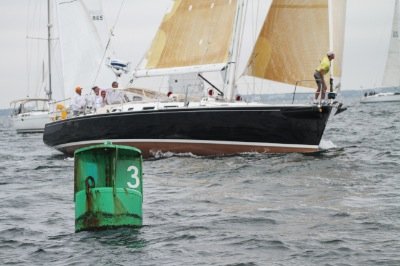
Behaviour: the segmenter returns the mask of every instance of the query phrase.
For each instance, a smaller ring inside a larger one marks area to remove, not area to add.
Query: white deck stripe
[[[320,147],[317,145],[308,145],[290,144],[272,143],[250,142],[223,141],[216,141],[196,140],[174,139],[109,139],[105,140],[95,140],[74,142],[53,146],[57,149],[61,149],[72,146],[79,146],[83,145],[83,146],[95,144],[101,144],[107,141],[115,144],[118,143],[137,143],[144,142],[149,143],[147,142],[162,143],[183,143],[204,144],[227,145],[249,146],[270,147],[279,147],[296,148],[317,149]]]

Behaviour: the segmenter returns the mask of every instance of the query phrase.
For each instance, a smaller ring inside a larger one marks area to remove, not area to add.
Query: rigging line
[[[26,39],[35,40],[47,40],[45,41],[49,40],[47,37],[40,37],[26,36]],[[52,41],[57,40],[58,40],[58,38],[50,38],[50,40],[54,40]]]
[[[258,38],[257,34],[258,30],[259,14],[260,4],[260,0],[259,0],[256,7],[254,6],[254,2],[252,2],[252,7],[251,11],[253,19],[251,20],[253,29],[252,30],[252,46],[254,51],[254,48]],[[252,86],[248,86],[248,88],[251,88],[251,93],[254,94],[256,93],[256,80],[255,76],[251,76],[250,78],[252,81]],[[245,70],[248,71],[249,67],[253,64],[254,64],[254,61],[257,56],[257,53],[255,56],[250,59],[252,60],[248,62],[248,66],[247,64]],[[251,57],[253,52],[253,51],[250,55]],[[262,29],[260,29],[260,34]],[[249,90],[247,93],[249,94]]]
[[[224,96],[224,93],[219,89],[212,83],[207,79],[199,73],[196,75],[201,78],[204,81],[211,86],[216,90],[218,91],[220,96]]]
[[[29,55],[28,49],[29,47],[29,42],[27,38],[25,38],[25,50],[26,62],[25,66],[26,66],[27,77],[26,82],[27,82],[26,87],[26,92],[28,95],[30,88],[30,78]],[[29,16],[29,12],[32,2],[32,0],[29,0],[26,11],[27,17],[26,27],[26,31],[24,32],[28,33],[29,22],[30,20]]]
[[[257,40],[257,31],[258,27],[259,17],[260,1],[257,1],[257,6],[256,11],[252,11],[256,14],[254,16],[255,20],[254,24],[255,23],[253,31],[253,47],[254,47]],[[255,94],[256,92],[256,84],[255,86],[256,80],[254,76],[253,77],[253,81],[252,94]],[[261,29],[260,30],[261,32]]]
[[[114,35],[113,33],[116,26],[119,20],[121,12],[122,12],[122,7],[124,6],[125,0],[122,0],[120,7],[118,11],[116,19],[114,24],[110,30],[109,37],[100,63],[98,67],[96,75],[92,84],[95,84],[98,77],[100,73],[101,68],[104,62],[106,55],[111,43],[111,40]]]
[[[40,82],[39,83],[40,77],[41,67],[38,66],[40,66],[39,59],[41,53],[40,46],[41,42],[37,42],[36,40],[35,45],[35,47],[36,51],[34,56],[34,60],[31,60],[36,64],[32,64],[32,68],[35,69],[34,72],[36,78],[35,79],[33,90],[33,94],[36,96],[38,92],[38,89]],[[38,32],[40,31],[40,25],[42,25],[42,19],[38,20],[38,24],[35,26],[38,27],[33,29]],[[40,5],[39,8],[40,9],[35,11],[39,13],[37,14],[42,14],[43,8],[42,10],[42,5]],[[42,18],[42,16],[39,17]],[[39,71],[37,70],[40,69]]]
[[[239,80],[243,77],[247,67],[247,63],[244,63],[244,67],[242,71],[241,70],[240,75],[236,74],[239,72],[239,60],[241,63],[241,53],[243,50],[244,35],[246,30],[247,29],[245,29],[247,25],[249,20],[248,15],[249,9],[252,10],[252,8],[249,8],[249,4],[247,0],[243,0],[243,14],[241,20],[241,31],[239,34],[239,38],[240,40],[238,46],[238,51],[236,63],[237,63],[236,73],[235,74],[236,78],[235,81],[237,85]],[[250,26],[252,29],[253,20],[252,22],[252,18],[250,15]],[[237,91],[238,86],[236,86],[236,93],[238,93],[238,89]],[[251,4],[253,7],[253,3],[251,0]]]
[[[38,91],[40,86],[40,77],[38,69],[41,69],[40,64],[41,64],[40,57],[43,56],[41,49],[41,42],[33,41],[32,47],[27,49],[29,49],[28,53],[30,53],[29,59],[30,75],[30,81],[29,92],[33,92],[34,96],[38,95]],[[43,12],[43,3],[35,3],[34,11],[29,18],[28,23],[30,27],[26,32],[32,32],[39,35],[42,28],[44,24],[42,20],[42,14],[45,14],[47,12]],[[29,43],[29,36],[26,37]]]
[[[122,0],[119,10],[117,14],[117,17],[114,24],[112,28],[112,33],[117,24],[119,20],[121,12],[122,12],[122,7],[124,6],[125,0]]]
[[[240,52],[242,51],[245,29],[245,25],[248,18],[248,1],[246,0],[244,2],[244,7],[243,16],[241,20],[242,25],[241,27],[241,31],[239,35],[240,40],[238,49],[238,53],[236,61],[237,64],[240,57]],[[236,80],[238,80],[242,77],[243,77],[244,72],[243,70],[239,76],[237,76]],[[246,62],[244,70],[245,69],[247,64]],[[237,73],[238,71],[238,68],[236,68]],[[238,74],[236,73],[235,73],[236,76]]]
[[[30,42],[27,35],[26,38],[26,44],[27,64],[28,76],[27,97],[32,93],[36,96],[36,93],[31,86],[36,87],[37,83],[37,79],[38,75],[36,75],[36,71],[37,67],[35,64],[38,60],[40,53],[40,47],[38,42]],[[27,12],[27,21],[26,34],[28,35],[28,32],[39,32],[41,21],[41,14],[42,14],[41,10],[42,4],[38,3],[34,1],[30,1]],[[29,12],[29,10],[33,10],[33,12]],[[40,15],[35,15],[39,13]]]

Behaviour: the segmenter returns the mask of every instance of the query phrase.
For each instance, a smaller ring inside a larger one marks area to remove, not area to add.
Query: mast
[[[52,92],[51,69],[51,26],[52,28],[51,21],[51,16],[50,11],[51,9],[50,4],[50,0],[48,0],[47,3],[47,13],[48,17],[47,30],[47,41],[48,63],[48,75],[49,89],[47,93],[49,99],[52,99]]]
[[[228,63],[227,70],[227,77],[225,81],[224,87],[226,92],[226,98],[229,102],[233,99],[233,95],[235,88],[235,81],[236,75],[237,61],[239,54],[239,50],[241,39],[241,35],[243,27],[243,21],[245,4],[245,0],[239,0],[237,4],[237,12],[234,25],[234,30],[232,44],[230,52],[230,59]]]

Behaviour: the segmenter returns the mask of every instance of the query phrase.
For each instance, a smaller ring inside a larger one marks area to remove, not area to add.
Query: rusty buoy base
[[[83,191],[76,193],[75,198],[76,203],[75,206],[75,231],[77,232],[85,230],[99,230],[117,227],[129,226],[130,227],[137,227],[142,225],[142,195],[139,191],[127,188],[121,188],[101,187],[99,188],[92,188],[89,192]]]
[[[74,181],[75,221],[75,231],[90,230],[97,230],[106,229],[111,227],[134,226],[142,226],[142,205],[143,201],[142,168],[142,158],[141,151],[133,147],[127,146],[117,145],[107,142],[108,143],[83,148],[75,151]]]

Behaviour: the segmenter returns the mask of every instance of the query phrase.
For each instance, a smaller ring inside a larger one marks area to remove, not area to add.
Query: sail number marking
[[[135,180],[134,184],[133,184],[129,181],[127,182],[127,186],[132,189],[134,189],[138,188],[140,184],[140,180],[138,175],[139,173],[139,171],[137,167],[132,165],[133,166],[129,166],[127,170],[128,172],[133,171],[131,178]]]

